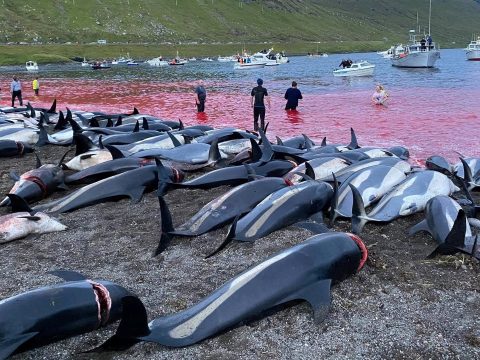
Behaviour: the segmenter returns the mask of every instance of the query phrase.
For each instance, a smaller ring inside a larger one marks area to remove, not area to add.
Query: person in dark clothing
[[[14,107],[14,102],[17,97],[21,106],[23,106],[21,83],[20,82],[15,75],[11,84],[11,90],[12,100],[11,98],[12,107]]]
[[[425,38],[422,38],[420,42],[421,46],[421,50],[425,50],[426,48],[426,42]]]
[[[266,100],[269,108],[270,108],[270,100],[268,97],[268,93],[266,88],[262,87],[263,83],[263,80],[259,78],[257,81],[258,86],[253,88],[251,92],[251,105],[254,109],[254,130],[259,131],[258,120],[260,116],[261,123],[260,129],[265,130],[265,105],[264,100],[265,96],[267,96]]]
[[[294,81],[292,81],[292,86],[288,89],[287,90],[284,96],[284,97],[287,101],[285,108],[285,110],[295,110],[298,105],[298,101],[299,99],[303,99],[301,92],[297,87],[297,83]]]
[[[204,112],[205,108],[206,96],[206,91],[203,85],[199,84],[195,89],[195,100],[198,112]]]

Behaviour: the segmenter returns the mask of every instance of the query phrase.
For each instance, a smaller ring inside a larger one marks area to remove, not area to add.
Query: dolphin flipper
[[[26,333],[7,338],[0,341],[0,359],[6,359],[16,351],[19,347],[38,334],[38,332],[29,332],[31,333]]]
[[[23,198],[15,194],[7,194],[7,196],[10,200],[11,208],[12,206],[12,211],[13,213],[18,212],[28,212],[33,215],[35,213],[34,212]]]
[[[61,278],[66,281],[78,281],[87,280],[87,278],[83,275],[77,272],[69,270],[64,270],[58,269],[60,270],[56,270],[50,271],[47,273]]]
[[[314,319],[317,324],[323,322],[328,315],[331,303],[331,294],[330,290],[331,286],[331,279],[325,279],[314,283],[305,288],[301,289],[295,293],[280,301],[275,305],[279,305],[293,300],[298,300],[300,299],[309,302],[313,309],[314,313]]]
[[[130,198],[133,204],[134,203],[139,203],[142,198],[146,188],[145,186],[138,186],[140,187],[130,189],[129,193],[127,194]]]
[[[431,231],[428,226],[427,221],[424,219],[417,224],[411,227],[408,232],[408,235],[412,236],[413,235],[417,233],[417,232],[424,231],[431,233]]]
[[[238,221],[240,216],[238,215],[237,215],[232,224],[230,228],[226,238],[222,244],[213,252],[206,256],[205,259],[209,258],[215,255],[224,249],[227,245],[233,241],[235,235],[236,227]]]

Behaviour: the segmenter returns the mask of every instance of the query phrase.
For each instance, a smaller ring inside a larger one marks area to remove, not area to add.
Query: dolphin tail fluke
[[[363,200],[361,195],[355,186],[351,184],[349,184],[352,191],[353,196],[352,215],[352,233],[359,235],[365,225],[369,219],[366,214]]]
[[[17,335],[13,335],[12,337],[8,337],[0,340],[0,359],[6,359],[16,351],[19,347],[38,334],[38,332],[31,332],[29,333],[25,333]]]
[[[172,238],[170,232],[174,231],[173,223],[171,213],[165,200],[162,196],[158,196],[159,203],[161,216],[161,235],[159,243],[153,255],[156,256],[164,251],[168,246]]]
[[[207,259],[215,255],[221,251],[229,244],[233,241],[235,234],[237,224],[239,217],[239,215],[237,215],[232,224],[230,228],[226,238],[222,244],[213,252],[205,257]]]
[[[115,334],[100,346],[91,350],[87,351],[88,352],[119,351],[127,350],[132,346],[141,341],[139,338],[150,335],[150,330],[148,326],[148,320],[146,310],[141,300],[134,296],[127,296],[122,299],[122,315],[120,323]]]
[[[465,246],[466,220],[465,212],[461,209],[458,213],[457,217],[451,229],[444,242],[438,245],[438,247],[426,258],[432,258],[438,255],[450,255],[459,252],[470,254],[470,251],[467,250]]]
[[[357,138],[355,132],[353,128],[350,129],[351,135],[351,141],[347,148],[351,150],[356,149],[361,147],[358,145]]]

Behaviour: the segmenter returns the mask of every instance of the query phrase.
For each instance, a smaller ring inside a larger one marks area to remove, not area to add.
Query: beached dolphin
[[[108,149],[102,148],[97,147],[90,139],[79,133],[74,133],[73,137],[76,148],[75,157],[62,165],[68,169],[80,171],[89,167],[112,159],[112,155]]]
[[[58,189],[67,189],[64,180],[65,175],[60,165],[64,158],[68,152],[66,152],[58,165],[50,164],[42,164],[37,155],[37,161],[36,168],[25,173],[19,176],[12,171],[10,175],[15,182],[15,183],[9,193],[19,195],[25,200],[30,203],[46,197]],[[0,206],[5,206],[10,204],[10,200],[7,196],[0,204]]]
[[[27,144],[19,141],[9,140],[0,140],[0,157],[11,157],[19,155],[23,155],[27,153],[30,153],[34,151],[34,148]]]
[[[461,160],[463,159],[470,169],[473,178],[480,176],[480,158],[476,158],[470,157],[470,158],[461,156]],[[461,177],[462,179],[464,176],[464,166],[462,161],[460,161],[453,166],[453,169],[457,176]]]
[[[10,242],[25,237],[30,234],[39,234],[67,230],[66,226],[62,224],[57,220],[44,213],[33,211],[22,198],[14,194],[9,194],[8,197],[12,205],[12,214],[0,216],[0,244]]]
[[[309,164],[313,170],[313,174],[311,174],[311,177],[317,180],[321,180],[325,178],[330,177],[332,173],[335,173],[342,169],[348,167],[351,163],[344,159],[333,157],[322,157],[320,158],[313,159],[299,165],[292,169],[284,178],[294,183],[300,182],[304,178],[298,173],[306,173],[306,168]]]
[[[262,178],[240,185],[230,190],[224,194],[214,199],[202,207],[194,216],[178,227],[174,228],[170,212],[160,190],[161,184],[159,184],[159,199],[162,223],[162,230],[160,242],[155,252],[155,256],[165,250],[171,240],[172,235],[189,236],[197,236],[217,228],[250,211],[270,194],[288,186],[287,182],[280,178]]]
[[[367,216],[361,194],[353,185],[350,185],[354,198],[352,209],[352,233],[359,234],[368,221],[387,222],[401,216],[406,216],[423,210],[428,200],[438,195],[451,195],[452,193],[461,190],[445,175],[436,171],[426,170],[410,174],[406,179],[387,194],[375,205]]]
[[[306,180],[306,181],[276,191],[269,195],[247,214],[241,218],[234,221],[225,240],[214,252],[206,257],[210,257],[219,252],[234,240],[246,242],[252,242],[268,235],[277,230],[291,225],[297,222],[306,220],[313,215],[322,213],[325,208],[329,205],[333,195],[333,189],[330,184],[313,180]]]
[[[0,301],[0,359],[5,359],[15,353],[21,352],[76,335],[89,332],[116,321],[122,316],[122,299],[127,297],[135,299],[132,293],[120,286],[111,282],[102,280],[88,280],[84,276],[74,272],[58,270],[50,273],[66,280],[64,283],[38,288],[4,299]]]
[[[144,192],[155,189],[158,185],[157,166],[153,165],[150,165],[131,170],[93,183],[85,186],[63,197],[47,203],[38,205],[34,207],[34,211],[44,211],[50,213],[62,213],[72,211],[80,208],[107,201],[117,200],[123,197],[129,197],[132,201],[137,202],[141,200]]]
[[[191,345],[230,329],[255,318],[266,316],[274,310],[290,305],[297,300],[305,300],[312,306],[315,322],[320,323],[328,316],[331,300],[331,286],[358,272],[363,266],[367,258],[367,248],[357,236],[351,234],[334,232],[314,236],[297,245],[282,251],[236,276],[195,305],[176,314],[157,318],[148,324],[146,311],[142,303],[136,298],[128,297],[123,300],[123,316],[116,334],[96,350],[124,350],[141,341],[154,342],[165,346],[180,347]]]
[[[406,176],[404,172],[396,168],[383,165],[368,167],[360,170],[354,173],[343,182],[339,188],[335,184],[334,193],[334,197],[332,203],[330,220],[333,225],[337,217],[351,217],[352,213],[353,197],[350,185],[353,185],[360,192],[365,207],[377,201],[398,184],[405,180]]]
[[[438,244],[443,244],[451,231],[460,211],[462,210],[461,206],[454,200],[448,196],[442,195],[434,197],[428,201],[425,207],[425,219],[409,229],[409,235],[412,235],[420,231],[425,231],[431,234],[432,236]],[[465,228],[464,237],[472,237],[472,232],[468,221],[465,217]]]
[[[452,175],[452,171],[453,169],[449,162],[444,158],[444,157],[435,155],[427,158],[425,162],[425,165],[427,169],[438,171],[448,176]]]
[[[12,140],[24,143],[29,145],[33,145],[37,143],[39,136],[39,130],[35,129],[27,128],[21,128],[16,127],[2,130],[0,127],[0,140]]]

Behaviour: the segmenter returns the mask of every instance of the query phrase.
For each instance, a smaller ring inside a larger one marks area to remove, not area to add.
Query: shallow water
[[[384,146],[403,145],[410,149],[412,157],[420,161],[433,154],[442,155],[453,161],[458,157],[455,151],[471,156],[480,156],[478,141],[480,134],[480,63],[466,61],[464,53],[461,49],[441,50],[441,58],[434,69],[404,69],[392,67],[390,62],[373,53],[337,54],[325,58],[292,57],[289,64],[254,70],[233,70],[233,63],[205,62],[199,61],[180,66],[155,68],[144,65],[133,67],[120,66],[105,70],[93,70],[76,65],[42,65],[39,73],[41,88],[40,98],[34,98],[30,85],[35,75],[25,72],[22,67],[0,69],[1,105],[8,105],[7,93],[12,73],[18,74],[23,83],[24,98],[37,106],[48,106],[55,97],[61,110],[65,108],[111,112],[129,112],[135,106],[143,113],[156,115],[165,118],[183,120],[186,124],[207,123],[217,127],[234,125],[243,128],[252,128],[252,110],[250,106],[250,92],[259,76],[263,79],[272,103],[271,109],[267,109],[267,119],[270,123],[269,137],[279,136],[284,138],[303,133],[319,141],[326,135],[328,142],[349,143],[349,127],[355,128],[360,145],[373,145]],[[332,72],[344,57],[354,60],[364,59],[376,65],[375,76],[347,79],[333,77]],[[285,112],[283,95],[293,79],[297,81],[304,97],[297,112]],[[193,89],[201,78],[208,92],[205,114],[197,114],[194,102]],[[390,95],[387,106],[375,106],[370,103],[370,97],[377,82],[384,84]]]

